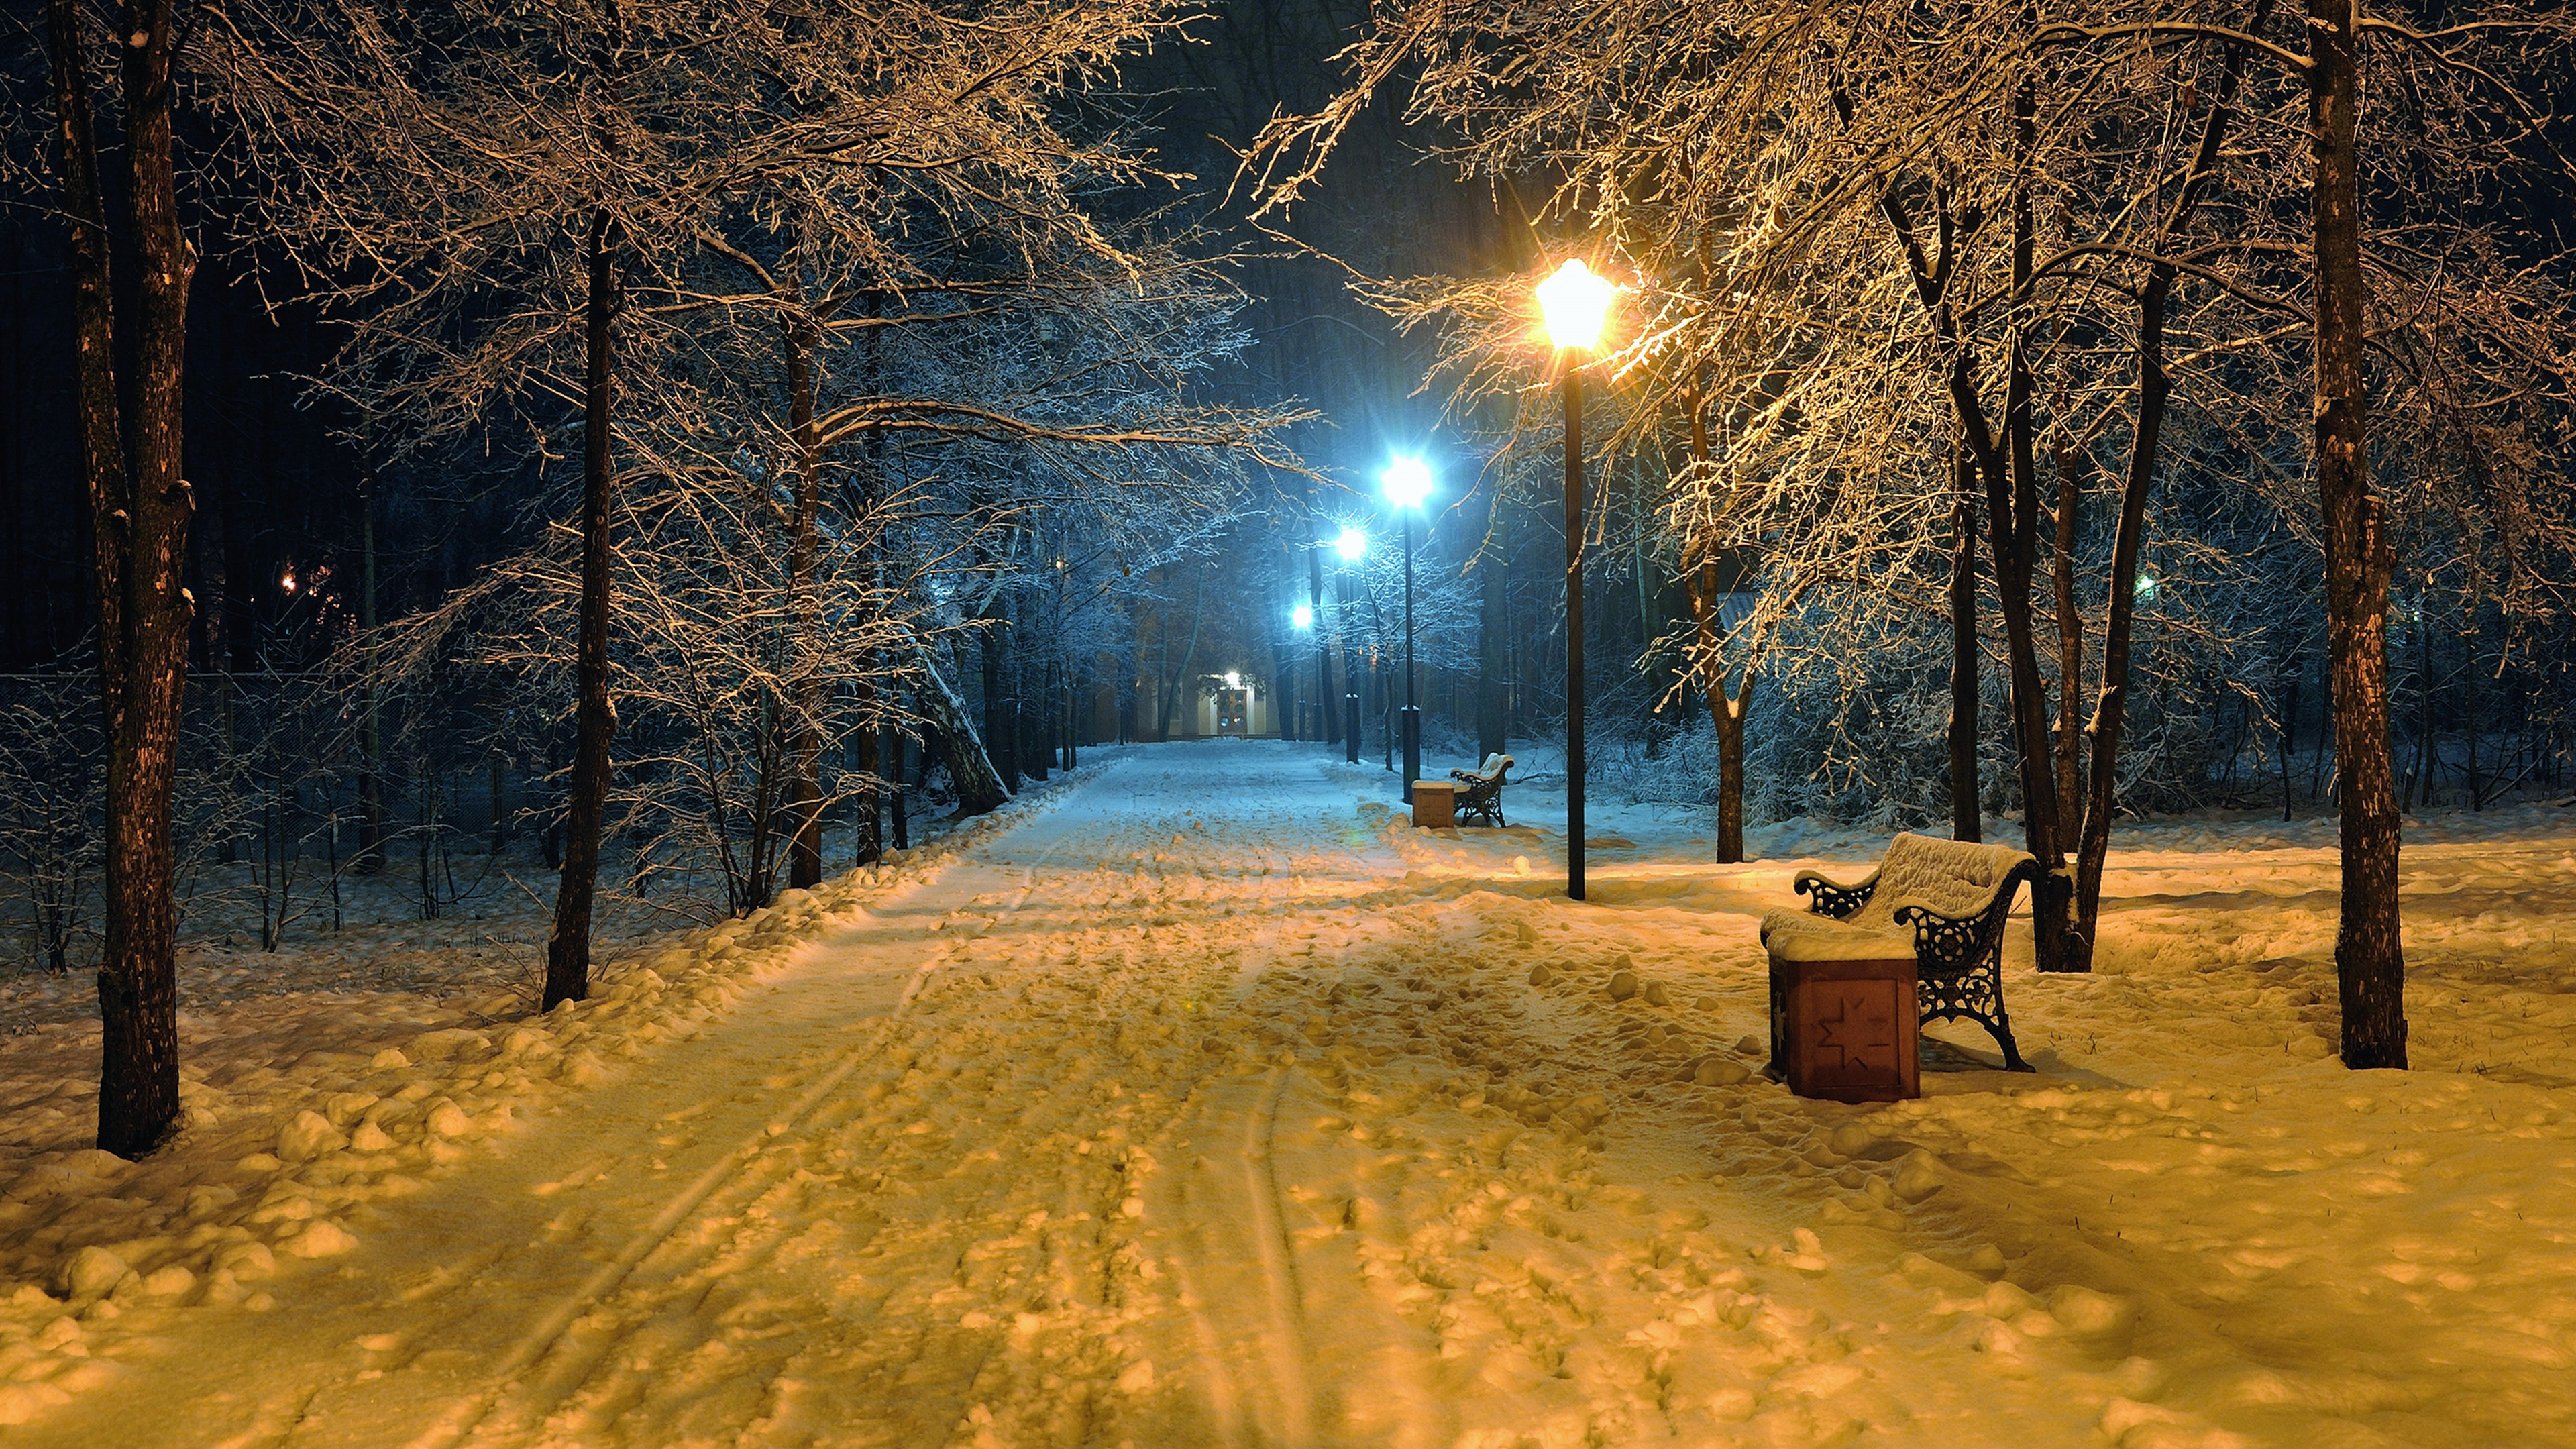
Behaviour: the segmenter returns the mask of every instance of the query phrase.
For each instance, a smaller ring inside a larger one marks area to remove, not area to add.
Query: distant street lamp
[[[1355,687],[1355,667],[1346,649],[1343,674],[1346,687],[1345,702],[1345,728],[1346,762],[1359,764],[1361,743],[1360,734],[1361,698]],[[1364,557],[1367,549],[1367,536],[1355,526],[1347,526],[1336,541],[1335,548],[1344,565],[1342,585],[1343,605],[1346,624],[1349,592],[1348,569]]]
[[[1584,847],[1585,763],[1583,743],[1584,698],[1582,560],[1585,518],[1581,431],[1582,408],[1580,358],[1574,354],[1596,350],[1616,288],[1578,260],[1570,260],[1535,289],[1550,339],[1558,352],[1564,408],[1567,672],[1567,895],[1573,899],[1584,899]]]
[[[1401,716],[1404,767],[1401,796],[1410,805],[1413,784],[1422,772],[1420,712],[1417,706],[1413,598],[1413,517],[1430,495],[1432,480],[1428,467],[1418,458],[1399,457],[1381,475],[1382,493],[1403,519],[1405,554],[1405,701]]]

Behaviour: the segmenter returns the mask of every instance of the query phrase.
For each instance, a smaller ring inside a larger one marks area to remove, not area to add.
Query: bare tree
[[[191,606],[184,584],[190,504],[181,470],[182,384],[188,293],[196,257],[181,230],[177,193],[175,102],[183,43],[178,6],[159,0],[120,4],[102,36],[77,0],[49,0],[45,15],[58,145],[55,175],[72,240],[77,420],[95,547],[99,673],[107,742],[104,948],[98,974],[103,1034],[98,1144],[124,1157],[138,1157],[159,1143],[178,1113],[173,807]],[[113,73],[110,116],[121,130],[126,169],[121,206],[112,208],[102,169],[93,70]],[[111,210],[127,219],[112,235]]]
[[[1760,548],[1772,600],[1851,598],[1829,580],[1865,566],[1883,580],[1928,579],[1934,520],[1954,510],[1926,442],[1960,437],[1981,481],[2026,839],[2046,867],[2035,915],[2043,969],[2086,966],[2126,736],[2144,531],[2177,382],[2204,387],[2192,405],[2250,433],[2301,427],[2317,461],[2346,857],[2344,928],[2338,949],[2351,1065],[2402,1064],[2395,807],[2387,766],[2386,523],[2367,480],[2365,295],[2376,287],[2467,309],[2463,290],[2541,300],[2547,286],[2491,266],[2459,289],[2396,257],[2440,253],[2477,226],[2410,193],[2391,197],[2388,259],[2366,261],[2361,48],[2377,44],[2410,114],[2388,148],[2472,185],[2549,146],[2542,108],[2519,93],[2566,45],[2564,19],[2508,4],[2426,28],[2357,16],[2345,0],[2310,5],[2302,43],[2274,39],[2267,4],[1882,7],[1652,6],[1588,13],[1577,26],[1508,7],[1429,5],[1390,8],[1349,56],[1355,84],[1320,113],[1276,124],[1258,158],[1278,205],[1296,197],[1376,90],[1402,79],[1414,114],[1452,126],[1456,164],[1544,196],[1534,215],[1635,279],[1637,317],[1620,357],[1623,376],[1648,395],[1690,397],[1707,362],[1748,405],[1734,466],[1685,499],[1675,526]],[[1450,350],[1472,386],[1511,387],[1519,310],[1506,285],[1429,278],[1394,290],[1400,304],[1462,318]],[[2124,445],[2097,666],[2085,659],[2079,502],[2097,455]],[[2296,423],[2244,388],[2238,359],[2313,346],[2314,410]],[[2229,140],[2247,123],[2310,140],[2307,174],[2289,177]],[[1678,262],[1707,227],[1727,235],[1717,286]],[[1954,555],[1949,617],[1963,647],[1973,580]],[[1966,715],[1969,651],[1954,649],[1953,726]],[[2542,349],[2524,351],[2525,387],[2558,388]],[[1671,411],[1631,407],[1629,436],[1644,437]],[[2091,672],[2099,692],[2089,732],[2074,701]],[[1972,762],[1953,728],[1953,803]],[[2042,600],[2057,624],[2052,658],[2042,652]],[[2055,463],[2057,507],[2045,508],[2042,461]],[[1929,409],[1909,370],[1948,406]]]
[[[266,117],[302,183],[274,209],[279,226],[321,274],[351,279],[335,293],[354,330],[335,383],[392,451],[462,430],[517,424],[542,456],[577,426],[583,450],[581,616],[573,675],[578,729],[546,1005],[586,991],[590,905],[612,776],[611,601],[620,483],[636,467],[669,472],[676,458],[643,459],[622,417],[648,394],[685,386],[691,327],[711,311],[758,309],[796,348],[845,321],[838,306],[869,291],[899,295],[919,277],[907,237],[985,232],[996,251],[1034,229],[1123,260],[1074,197],[1075,186],[1132,186],[1155,175],[1114,129],[1079,139],[1063,129],[1054,101],[1106,79],[1118,58],[1173,32],[1182,12],[1158,0],[1022,6],[1009,15],[923,3],[863,14],[834,6],[669,2],[494,15],[474,5],[345,11],[327,34],[302,12],[244,12],[230,31],[241,110]],[[1048,438],[1113,449],[1174,441],[1152,423],[1056,424],[973,399],[896,395],[783,409],[809,453],[855,438],[926,429],[1003,444]],[[753,294],[709,293],[696,264],[711,251],[755,258],[737,237],[804,244],[821,218],[834,251],[814,277],[762,261],[772,283]],[[1262,422],[1245,418],[1191,434],[1256,438]]]

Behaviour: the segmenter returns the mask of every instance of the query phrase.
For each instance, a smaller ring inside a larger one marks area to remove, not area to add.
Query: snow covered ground
[[[141,1166],[73,1150],[10,1056],[0,1211],[0,1419],[12,1444],[1427,1445],[2576,1445],[2576,995],[2576,820],[2543,805],[2419,822],[2405,857],[2414,1073],[2348,1073],[2333,1062],[2331,825],[2185,820],[2124,831],[2112,861],[2100,971],[2078,979],[2008,971],[2007,998],[2035,1076],[2002,1074],[1982,1032],[1935,1027],[1920,1101],[1858,1108],[1798,1100],[1757,1075],[1765,993],[1753,924],[1803,863],[1865,868],[1883,841],[1863,831],[1754,830],[1759,863],[1715,868],[1686,817],[1595,802],[1590,902],[1564,901],[1548,790],[1509,791],[1511,830],[1410,831],[1378,770],[1325,761],[1320,746],[1224,741],[1120,751],[949,843],[612,970],[598,999],[539,1019],[382,1029],[383,1043],[227,1038],[262,1061],[191,1093],[191,1130]],[[1620,1002],[1603,988],[1625,966],[1648,988]]]

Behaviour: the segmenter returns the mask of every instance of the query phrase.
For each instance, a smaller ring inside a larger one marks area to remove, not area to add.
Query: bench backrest
[[[1925,902],[1947,916],[1969,916],[1986,908],[2016,867],[2033,860],[2028,853],[2005,845],[1967,843],[1900,832],[1891,840],[1869,902],[1848,919],[1855,924],[1893,930],[1893,909],[1909,900]]]
[[[1483,763],[1475,773],[1480,781],[1489,781],[1502,777],[1515,762],[1512,756],[1496,753],[1488,755]]]

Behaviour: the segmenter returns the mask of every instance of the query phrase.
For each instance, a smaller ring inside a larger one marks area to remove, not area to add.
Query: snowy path
[[[1353,796],[1378,781],[1289,745],[1213,743],[1127,752],[1025,821],[879,898],[696,1038],[658,1046],[627,1082],[585,1092],[414,1194],[361,1208],[355,1250],[276,1283],[277,1310],[137,1310],[112,1383],[11,1434],[26,1444],[422,1445],[723,1444],[1223,1446],[1703,1444],[2478,1443],[2486,1428],[2373,1439],[2354,1419],[2393,1408],[2431,1424],[2444,1375],[2550,1419],[2530,1376],[2553,1352],[2535,1337],[2502,1366],[2459,1364],[2500,1330],[2469,1316],[2387,1383],[2271,1373],[2353,1297],[2289,1317],[2265,1279],[2304,1257],[2295,1215],[2248,1244],[2225,1198],[2249,1184],[2422,1141],[2346,1144],[2339,1124],[2233,1137],[2225,1092],[2190,1101],[2114,1079],[2170,1040],[2174,995],[2144,976],[2014,987],[2016,1015],[2056,1076],[2011,1079],[1956,1056],[1924,1102],[1873,1111],[1802,1102],[1742,1072],[1762,1010],[1746,914],[1783,895],[1780,862],[1732,873],[1607,865],[1593,906],[1556,899],[1539,832],[1419,838]],[[2537,1272],[2495,1311],[2541,1336],[2561,1301]],[[2388,1289],[2462,1276],[2419,1242]],[[1654,989],[1617,1003],[1598,987],[1624,954]],[[2223,1253],[2230,1294],[2184,1292]],[[2365,1256],[2408,1228],[2401,1220],[2338,1247]],[[2368,1341],[2405,1361],[2407,1329],[2387,1322]],[[2372,1089],[2454,1101],[2441,1078]],[[2533,1201],[2532,1242],[2564,1230]],[[2072,1063],[2083,1030],[2111,1039]]]

